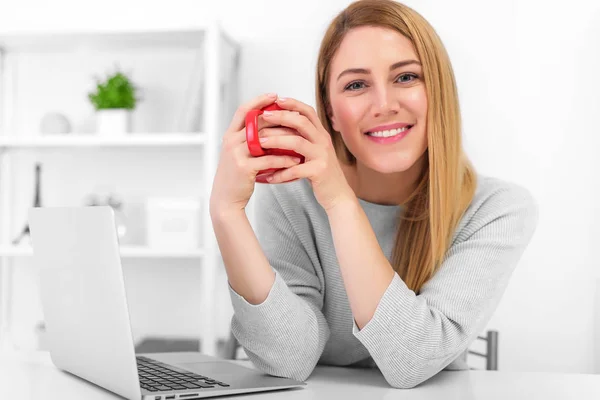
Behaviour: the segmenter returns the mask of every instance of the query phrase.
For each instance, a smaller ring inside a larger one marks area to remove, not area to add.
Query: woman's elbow
[[[413,367],[402,369],[397,369],[384,373],[384,377],[391,387],[401,389],[411,389],[419,385],[434,376],[440,368],[422,365],[421,367]]]
[[[283,373],[276,376],[279,376],[303,382],[307,380],[314,371],[314,365],[313,367],[303,368],[294,368],[287,371],[283,371]]]
[[[316,363],[314,365],[311,361],[310,363],[297,364],[293,365],[292,364],[280,365],[264,365],[260,366],[256,365],[258,369],[265,373],[273,376],[285,378],[292,379],[303,382],[307,380],[310,376],[314,370]]]
[[[419,379],[412,377],[403,376],[395,378],[391,379],[387,378],[385,379],[392,388],[401,389],[411,389],[417,386],[422,383],[426,379]]]
[[[280,357],[267,359],[258,356],[250,352],[247,352],[249,359],[257,369],[269,375],[302,381],[306,381],[313,372],[318,361],[318,357],[314,356],[306,357],[306,353],[302,359],[295,358],[290,353],[284,357]]]

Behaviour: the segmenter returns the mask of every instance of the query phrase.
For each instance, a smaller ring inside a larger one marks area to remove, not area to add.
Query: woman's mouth
[[[400,128],[375,132],[366,132],[365,135],[370,139],[377,143],[384,144],[396,142],[400,140],[408,134],[413,126],[414,125],[407,125],[406,127]]]

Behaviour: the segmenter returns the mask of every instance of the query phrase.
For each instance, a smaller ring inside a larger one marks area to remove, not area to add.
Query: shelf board
[[[202,258],[204,255],[204,250],[200,248],[191,250],[175,250],[150,248],[145,246],[121,246],[121,256],[124,258],[177,258],[181,259],[196,258]],[[33,252],[31,246],[8,246],[0,246],[0,257],[23,257],[32,256]]]
[[[86,51],[135,49],[152,48],[188,48],[197,49],[201,48],[207,27],[192,27],[183,29],[166,26],[159,28],[129,28],[111,30],[90,28],[86,29],[62,31],[58,30],[0,31],[0,47],[11,52]]]
[[[20,137],[16,135],[8,135],[0,136],[0,149],[50,148],[93,147],[176,147],[199,146],[204,144],[206,139],[205,135],[201,133],[162,133],[158,134],[142,133],[133,133],[118,137],[103,137],[90,134],[79,134],[51,135],[24,137]]]

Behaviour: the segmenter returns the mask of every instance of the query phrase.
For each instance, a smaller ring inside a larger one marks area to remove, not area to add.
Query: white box
[[[161,248],[187,250],[192,250],[200,247],[201,219],[200,211],[201,207],[201,200],[197,198],[148,198],[146,206],[147,226],[147,245],[152,248]]]

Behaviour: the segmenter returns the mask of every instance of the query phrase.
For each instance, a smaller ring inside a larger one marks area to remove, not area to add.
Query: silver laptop
[[[65,207],[31,208],[28,213],[35,264],[40,271],[41,300],[47,329],[48,344],[53,363],[59,368],[128,399],[168,400],[183,399],[187,400],[217,396],[284,389],[303,386],[303,382],[270,376],[253,369],[196,352],[159,353],[135,354],[113,209],[107,206]]]

